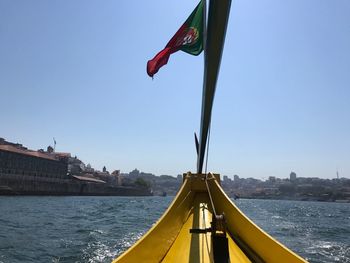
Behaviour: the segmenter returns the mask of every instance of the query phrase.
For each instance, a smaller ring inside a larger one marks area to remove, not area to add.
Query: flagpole
[[[203,89],[202,102],[201,119],[199,145],[199,152],[197,162],[197,173],[202,173],[204,158],[206,151],[209,131],[210,127],[213,102],[219,71],[224,43],[228,20],[231,2],[231,0],[224,0],[216,1],[210,0],[209,5],[208,23],[205,32],[204,63],[204,72]]]
[[[203,77],[203,95],[204,97],[205,89],[205,84],[206,73],[205,75],[206,70],[207,48],[206,49],[207,37],[207,1],[205,0],[201,0],[203,4],[203,63],[204,72]],[[201,173],[202,172],[203,160],[205,153],[205,149],[203,154],[203,143],[199,143],[198,142],[197,159],[197,173]],[[200,138],[201,142],[202,142],[202,126],[203,116],[201,116]],[[202,112],[203,110],[204,104],[202,101]]]

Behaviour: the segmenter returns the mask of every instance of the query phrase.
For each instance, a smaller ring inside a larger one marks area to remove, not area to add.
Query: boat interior
[[[221,188],[218,174],[196,174],[188,173],[184,175],[182,187],[165,213],[146,235],[127,251],[113,262],[130,262],[194,262],[259,262],[307,262],[267,234],[242,213]]]

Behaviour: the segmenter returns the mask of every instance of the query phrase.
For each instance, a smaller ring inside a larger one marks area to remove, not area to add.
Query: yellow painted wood
[[[244,263],[251,262],[250,260],[238,246],[229,235],[227,235],[229,243],[229,248],[230,260],[231,262],[240,263]]]
[[[211,244],[211,233],[201,234],[192,234],[189,232],[191,228],[209,228],[212,220],[212,209],[208,193],[205,184],[204,175],[189,174],[185,175],[183,185],[172,203],[164,214],[145,236],[118,258],[112,262],[116,263],[135,262],[157,263],[161,262],[166,263],[175,262],[188,263],[209,263],[213,262],[213,255]],[[227,223],[227,235],[229,246],[230,262],[244,263],[248,262],[297,263],[306,262],[306,261],[275,240],[257,226],[241,212],[225,194],[219,184],[219,175],[214,176],[209,175],[208,184],[217,214],[224,213]]]
[[[180,262],[191,262],[195,263],[204,262],[210,262],[210,233],[205,235],[203,234],[192,234],[189,232],[191,228],[205,228],[210,227],[211,216],[207,209],[207,203],[203,203],[203,198],[205,202],[207,200],[206,196],[200,195],[196,195],[193,204],[193,208],[190,215],[185,223],[178,236],[163,260],[161,262],[165,263]]]

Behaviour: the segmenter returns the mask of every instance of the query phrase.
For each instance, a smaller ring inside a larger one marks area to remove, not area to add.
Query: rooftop
[[[88,177],[80,176],[73,175],[73,177],[79,180],[88,182],[101,183],[106,183],[105,181],[93,178]]]
[[[45,153],[36,151],[28,150],[22,148],[18,148],[12,145],[0,145],[0,150],[17,153],[20,154],[36,157],[41,158],[57,161],[53,154],[52,156],[49,154]]]

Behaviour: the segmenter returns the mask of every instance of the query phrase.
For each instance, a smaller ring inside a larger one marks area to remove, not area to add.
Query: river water
[[[139,239],[161,215],[174,197],[0,197],[0,263],[33,262],[39,263],[56,262],[109,262]],[[288,201],[260,200],[241,200],[234,201],[251,219],[270,234],[290,248],[311,262],[335,262],[350,263],[350,204]]]

